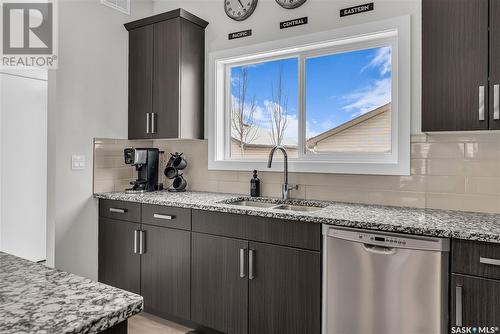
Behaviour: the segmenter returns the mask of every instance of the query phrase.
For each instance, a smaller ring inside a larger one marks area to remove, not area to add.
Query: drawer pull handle
[[[500,120],[500,86],[499,84],[495,84],[494,87],[494,110],[493,119],[496,120]]]
[[[240,278],[245,278],[246,274],[245,269],[245,256],[246,250],[243,248],[241,248],[240,251]]]
[[[126,209],[116,208],[109,208],[109,210],[110,212],[123,214],[127,212],[127,210]]]
[[[254,271],[254,250],[249,249],[249,274],[248,278],[251,280],[253,280],[255,278]]]
[[[498,259],[494,259],[490,258],[480,257],[480,263],[489,265],[500,266],[500,260]]]
[[[134,254],[137,254],[138,252],[138,233],[141,231],[137,230],[134,230]]]
[[[143,255],[146,251],[145,246],[145,231],[141,230],[139,232],[139,254]]]
[[[485,119],[485,87],[483,86],[479,86],[479,111],[478,109],[479,115],[479,121],[484,121]]]
[[[462,286],[457,285],[455,288],[455,297],[456,301],[455,306],[455,326],[460,327],[461,327],[463,322],[462,319]]]
[[[157,214],[156,213],[152,216],[155,218],[159,219],[170,220],[175,219],[175,216],[171,215]]]

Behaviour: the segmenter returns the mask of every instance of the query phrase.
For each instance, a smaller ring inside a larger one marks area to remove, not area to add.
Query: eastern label
[[[367,3],[369,4],[365,4],[352,7],[343,9],[340,10],[340,17],[342,17],[357,14],[374,10],[374,3]]]

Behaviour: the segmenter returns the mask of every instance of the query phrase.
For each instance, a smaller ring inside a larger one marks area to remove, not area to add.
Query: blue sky
[[[342,124],[391,101],[391,49],[387,47],[355,51],[308,59],[306,63],[306,119],[307,137],[309,138]],[[284,91],[288,96],[288,115],[289,121],[285,136],[296,142],[298,135],[298,123],[297,119],[298,101],[298,60],[293,58],[251,65],[248,70],[248,100],[255,96],[257,104],[256,119],[256,124],[264,128],[270,127],[268,106],[272,100],[272,87],[276,85],[276,81],[280,70],[283,74]],[[242,67],[236,67],[232,69],[233,79]],[[236,93],[237,81],[233,81],[232,94]]]

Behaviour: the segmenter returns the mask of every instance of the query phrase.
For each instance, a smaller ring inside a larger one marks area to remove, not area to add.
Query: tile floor
[[[142,313],[130,318],[128,324],[128,333],[131,334],[184,334],[189,333],[192,329],[184,327],[175,323],[150,315],[146,313]]]

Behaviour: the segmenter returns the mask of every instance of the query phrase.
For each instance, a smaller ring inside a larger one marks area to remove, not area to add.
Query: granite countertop
[[[94,196],[98,198],[136,202],[197,209],[250,215],[298,221],[394,232],[470,240],[475,240],[500,243],[500,214],[493,214],[440,210],[397,207],[321,201],[304,201],[311,204],[325,207],[317,211],[311,212],[295,212],[264,208],[246,207],[228,204],[228,203],[237,199],[246,199],[247,196],[242,195],[202,192],[171,193],[166,191],[158,191],[142,194],[121,192],[99,193]],[[258,199],[263,202],[269,199]]]
[[[40,334],[83,333],[87,334],[96,333],[113,326],[142,311],[143,305],[143,297],[113,287],[25,260],[5,253],[0,252],[0,334],[22,334],[35,333]]]

